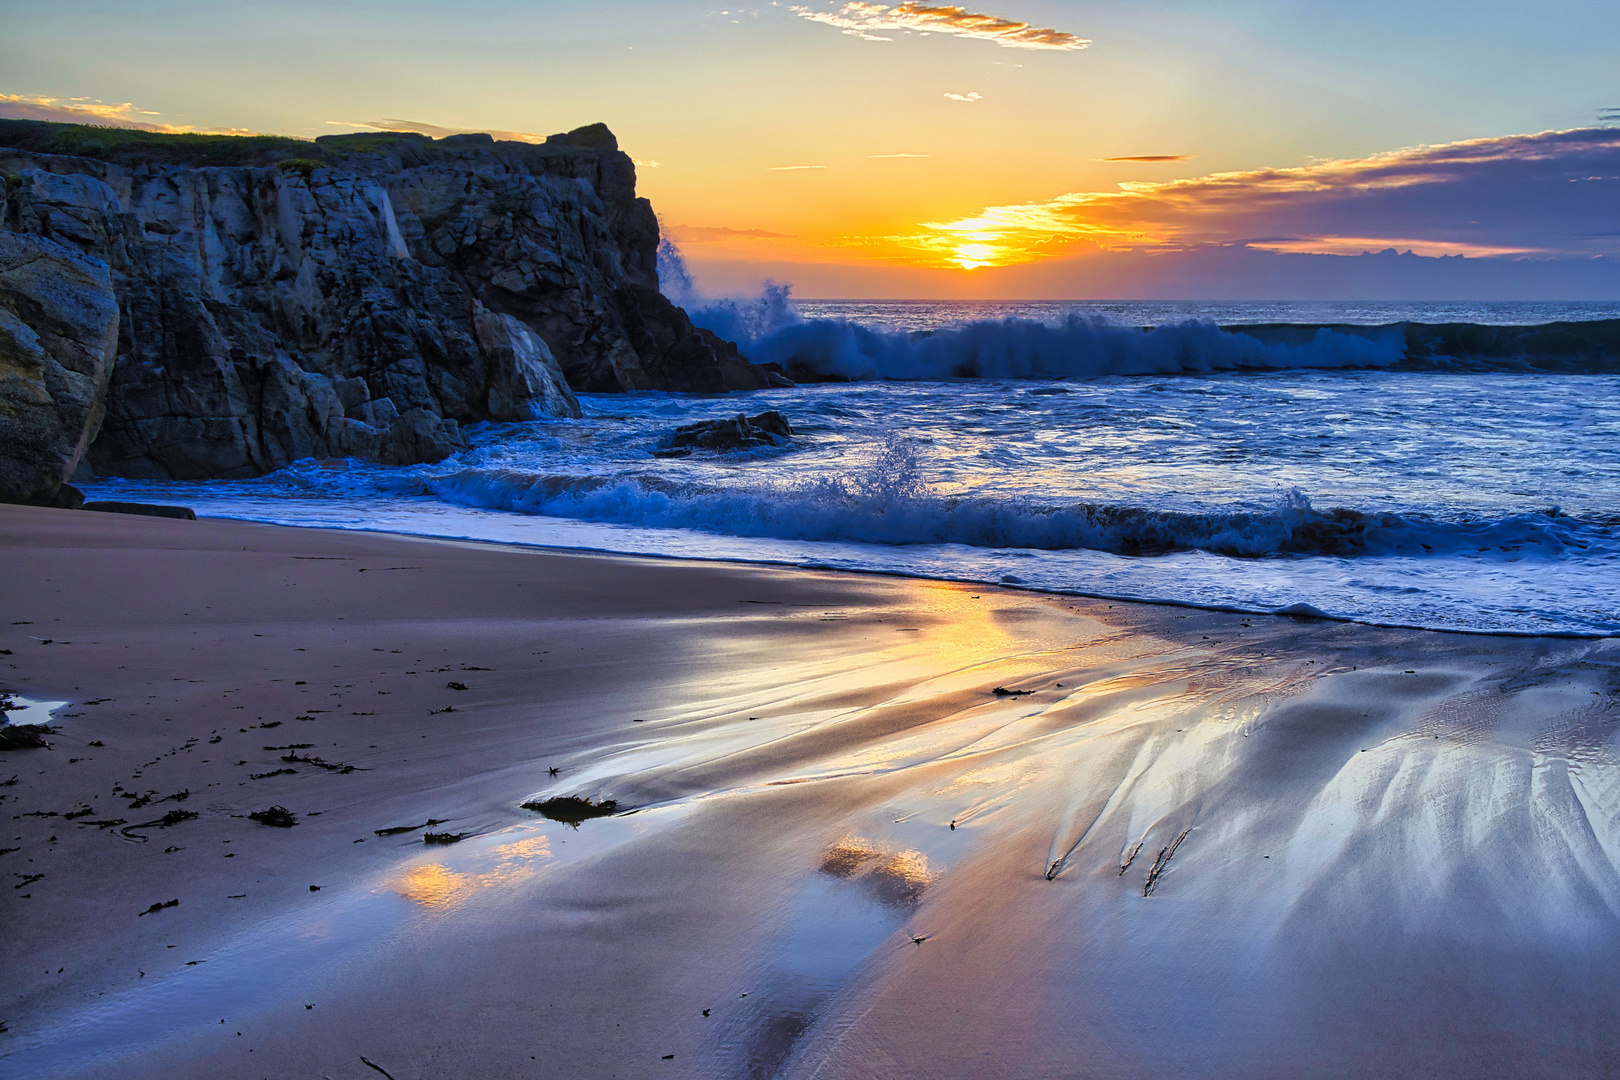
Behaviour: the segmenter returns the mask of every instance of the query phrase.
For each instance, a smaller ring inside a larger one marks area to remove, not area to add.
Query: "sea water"
[[[1402,333],[1315,331],[1278,346],[1220,327],[1244,323],[1385,325],[1405,321],[1524,325],[1620,318],[1620,304],[1265,304],[798,301],[779,290],[750,301],[695,306],[694,319],[737,341],[752,360],[800,361],[850,381],[719,397],[656,393],[580,396],[585,418],[471,427],[472,449],[439,464],[404,467],[309,460],[255,481],[169,483],[102,480],[87,487],[93,497],[185,502],[204,516],[653,555],[789,563],[1260,612],[1286,610],[1383,624],[1470,631],[1586,635],[1620,633],[1620,375],[1404,365]],[[652,454],[679,424],[767,409],[784,411],[797,433],[787,444],[743,453],[664,458]]]

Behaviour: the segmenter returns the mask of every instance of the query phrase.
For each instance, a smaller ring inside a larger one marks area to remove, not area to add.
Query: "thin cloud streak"
[[[1463,242],[1404,237],[1379,236],[1369,237],[1292,238],[1252,240],[1243,245],[1258,250],[1290,254],[1359,255],[1365,253],[1392,250],[1427,257],[1436,257],[1460,255],[1472,258],[1540,254],[1539,250],[1532,248],[1472,244]]]
[[[62,99],[48,96],[12,94],[0,94],[0,116],[12,119],[26,119],[149,131],[174,134],[189,133],[248,135],[254,133],[245,129],[233,128],[200,129],[190,125],[174,125],[147,118],[161,116],[159,112],[137,108],[133,103],[107,103],[91,98]]]
[[[1590,234],[1591,222],[1614,219],[1620,166],[1620,129],[1601,127],[1494,138],[1404,149],[1361,159],[1320,162],[1301,167],[1223,173],[1173,181],[1120,183],[1117,191],[1069,193],[1041,203],[988,207],[973,216],[953,221],[924,223],[916,235],[888,238],[902,248],[928,253],[942,264],[969,267],[1030,262],[1054,256],[1077,242],[1108,249],[1184,249],[1200,245],[1252,243],[1254,237],[1287,238],[1268,245],[1292,251],[1345,251],[1349,244],[1475,254],[1535,253],[1543,256],[1584,257],[1620,253],[1620,242]]]
[[[1197,155],[1138,155],[1132,156],[1108,157],[1096,160],[1106,163],[1156,163],[1188,161],[1194,159]]]
[[[931,5],[908,0],[896,6],[866,2],[847,2],[835,11],[818,11],[803,5],[789,5],[789,10],[802,18],[840,29],[843,33],[870,41],[892,41],[881,32],[937,33],[993,42],[1001,47],[1055,50],[1079,50],[1091,45],[1090,41],[1073,34],[1048,28],[1038,28],[1024,22],[971,12],[960,6]]]
[[[982,100],[982,95],[975,91],[965,95],[951,92],[946,92],[943,96],[948,99],[961,102],[972,102]]]

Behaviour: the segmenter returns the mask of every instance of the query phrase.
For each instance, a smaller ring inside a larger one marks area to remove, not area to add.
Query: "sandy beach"
[[[20,1077],[969,1077],[1600,1076],[1620,1069],[1620,769],[1612,745],[1620,651],[1614,641],[1470,636],[1043,596],[1003,589],[766,567],[627,558],[245,524],[0,506],[0,690],[62,706],[50,748],[2,752],[0,1075]],[[618,813],[575,823],[552,820],[520,804],[560,796],[615,802]],[[290,829],[248,817],[276,805],[295,815]]]

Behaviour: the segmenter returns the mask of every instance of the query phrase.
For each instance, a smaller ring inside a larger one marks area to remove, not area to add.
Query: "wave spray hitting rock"
[[[62,386],[23,396],[71,397],[49,457],[51,478],[8,484],[2,498],[48,500],[86,456],[96,473],[151,479],[237,478],[260,475],[299,459],[352,456],[396,465],[439,460],[465,446],[464,424],[580,415],[572,392],[656,389],[712,393],[765,387],[769,377],[659,294],[657,270],[658,225],[647,200],[636,198],[634,165],[605,126],[594,124],[532,145],[463,134],[439,140],[399,132],[328,137],[306,143],[288,139],[166,136],[0,120],[0,173],[5,176],[0,236],[61,268],[87,266],[76,285],[86,314],[67,334],[53,326],[68,316],[37,299],[29,282],[0,281],[0,305],[42,388],[52,374]]]

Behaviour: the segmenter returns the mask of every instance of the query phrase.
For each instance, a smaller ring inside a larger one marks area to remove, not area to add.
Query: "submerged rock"
[[[655,456],[664,457],[688,456],[695,448],[723,452],[732,452],[776,445],[795,434],[784,413],[772,410],[751,417],[741,414],[731,418],[704,421],[677,428],[661,448],[653,451]]]
[[[657,291],[657,222],[647,201],[636,197],[634,165],[602,124],[551,137],[541,146],[462,135],[439,140],[399,132],[324,137],[312,143],[129,133],[89,140],[77,126],[0,120],[0,174],[5,174],[0,231],[14,247],[47,245],[73,257],[86,294],[100,289],[101,305],[74,323],[69,339],[90,348],[116,331],[116,362],[106,394],[106,420],[88,455],[96,472],[151,480],[257,476],[302,458],[356,457],[394,464],[436,461],[466,446],[462,424],[581,415],[572,393],[656,389],[711,393],[768,386],[771,374],[744,361],[733,345],[698,327]],[[63,427],[73,427],[89,404],[66,410]],[[70,476],[78,460],[52,450],[51,469],[60,458]]]
[[[188,507],[172,505],[105,500],[86,502],[80,508],[88,511],[103,512],[170,518],[184,520],[196,520],[195,511]]]

